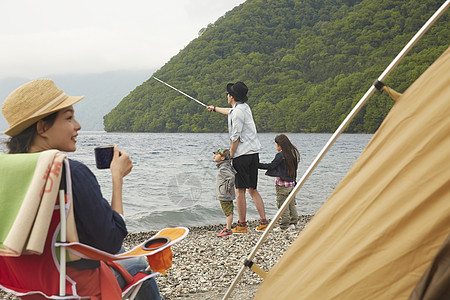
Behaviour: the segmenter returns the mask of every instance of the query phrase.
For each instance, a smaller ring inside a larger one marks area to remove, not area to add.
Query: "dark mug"
[[[94,149],[95,155],[96,167],[99,169],[106,169],[110,168],[110,165],[113,158],[114,151],[114,147],[113,145],[109,145],[107,146],[103,146],[95,147]]]

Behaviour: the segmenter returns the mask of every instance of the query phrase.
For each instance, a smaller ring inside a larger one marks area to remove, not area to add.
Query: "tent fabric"
[[[444,244],[435,257],[416,286],[408,300],[433,300],[450,299],[450,234]]]
[[[408,299],[415,286],[450,232],[450,47],[405,91],[395,104],[356,162],[325,203],[274,267],[270,270],[254,299]]]

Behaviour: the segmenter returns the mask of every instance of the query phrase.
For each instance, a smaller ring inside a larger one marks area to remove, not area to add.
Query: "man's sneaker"
[[[222,237],[227,236],[232,234],[232,230],[230,229],[224,228],[221,232],[217,233],[217,234],[218,237]]]
[[[265,230],[268,226],[269,222],[266,220],[260,220],[260,223],[256,228],[257,231],[265,231]]]
[[[295,231],[296,229],[296,228],[295,224],[290,224],[289,229],[291,231]]]
[[[244,224],[238,222],[236,227],[233,230],[232,228],[232,233],[235,234],[243,234],[248,232],[248,231],[246,223],[242,223]]]

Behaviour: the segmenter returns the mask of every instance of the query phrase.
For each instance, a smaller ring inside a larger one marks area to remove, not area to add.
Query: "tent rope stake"
[[[255,264],[254,263],[253,261],[245,260],[244,262],[244,266],[248,267],[251,270],[258,275],[264,279],[266,278],[267,274],[268,273]]]
[[[278,220],[287,208],[307,179],[332,145],[368,100],[377,89],[373,84],[355,106],[334,133],[305,172],[302,177],[273,218],[255,246],[247,257],[246,261],[251,262],[255,256],[257,251],[275,225]],[[383,81],[400,62],[403,58],[425,33],[445,11],[450,4],[450,0],[447,0],[428,20],[407,44],[390,64],[378,78],[378,81]],[[232,292],[245,271],[246,266],[242,265],[238,273],[222,299],[225,300],[229,298]]]

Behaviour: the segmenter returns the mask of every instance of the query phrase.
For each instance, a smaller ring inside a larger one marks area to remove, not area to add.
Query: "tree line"
[[[399,52],[443,2],[436,0],[419,1],[413,0],[248,0],[199,32],[199,36],[183,49],[153,75],[208,105],[227,106],[226,93],[226,83],[244,81],[249,88],[249,103],[259,132],[332,132],[337,128],[356,103]],[[150,132],[223,132],[227,130],[227,119],[222,115],[209,112],[202,106],[150,77],[127,96],[104,118],[105,131]],[[402,93],[449,45],[450,33],[448,11],[439,19],[386,80],[386,84]],[[347,132],[361,132],[372,133],[377,129],[394,103],[386,94],[376,93],[347,128]]]

